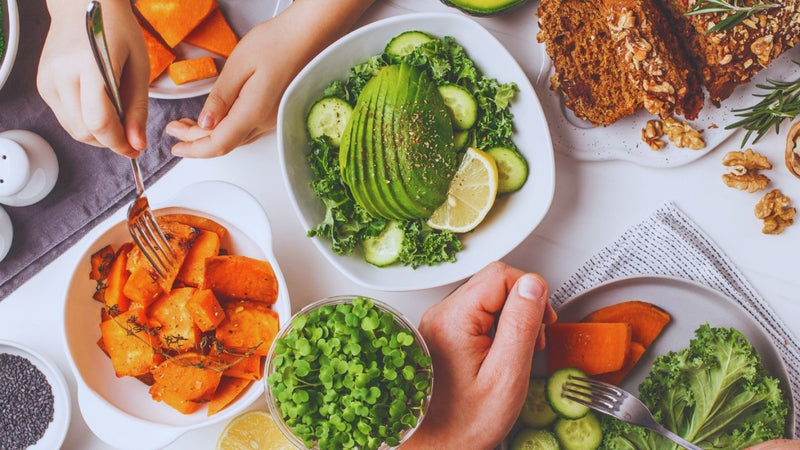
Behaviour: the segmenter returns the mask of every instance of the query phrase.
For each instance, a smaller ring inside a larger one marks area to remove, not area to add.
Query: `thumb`
[[[222,71],[214,83],[210,92],[198,117],[197,123],[202,128],[208,130],[214,129],[227,115],[239,95],[241,89],[248,77],[239,75],[234,67],[225,67]]]
[[[510,291],[498,321],[494,339],[483,366],[496,375],[502,373],[513,378],[506,381],[511,383],[524,380],[516,380],[517,377],[529,378],[534,349],[548,301],[547,296],[547,284],[539,275],[528,273],[521,276],[516,282]],[[507,370],[501,370],[502,366],[507,366]]]

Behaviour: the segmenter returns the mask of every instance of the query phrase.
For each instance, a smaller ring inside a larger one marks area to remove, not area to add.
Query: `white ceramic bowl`
[[[527,182],[519,192],[498,199],[489,215],[474,231],[461,236],[464,249],[456,255],[457,262],[415,269],[398,265],[382,268],[375,267],[366,262],[360,252],[350,256],[339,256],[332,251],[328,240],[314,237],[314,243],[321,253],[339,270],[350,279],[368,288],[392,291],[416,290],[449,284],[471,276],[488,263],[502,258],[524,240],[543,219],[552,201],[555,179],[552,145],[546,121],[538,99],[526,75],[505,48],[485,29],[475,21],[463,15],[450,13],[415,13],[381,20],[356,30],[334,43],[315,58],[301,71],[287,89],[280,104],[277,129],[280,160],[291,199],[301,222],[306,229],[314,228],[324,217],[325,209],[310,187],[311,172],[306,159],[309,149],[305,123],[306,114],[314,101],[320,97],[327,84],[334,79],[345,80],[351,67],[381,53],[389,40],[404,31],[420,30],[438,37],[451,36],[462,45],[481,71],[501,82],[515,82],[521,90],[512,103],[511,111],[514,115],[515,133],[513,139],[528,162],[530,170]]]
[[[19,23],[17,3],[16,0],[0,0],[0,10],[2,10],[0,22],[0,28],[2,31],[2,36],[5,43],[5,48],[0,57],[0,89],[3,87],[12,69],[15,60],[18,47],[19,37]]]
[[[208,418],[205,407],[192,414],[184,415],[165,404],[151,400],[147,386],[133,377],[116,378],[110,359],[95,345],[100,336],[99,322],[102,305],[91,298],[96,283],[88,278],[90,255],[107,244],[116,247],[131,240],[125,222],[120,222],[101,235],[88,249],[78,262],[71,281],[64,306],[64,340],[69,362],[78,384],[78,399],[81,412],[87,424],[98,437],[115,447],[141,449],[164,447],[186,431],[230,419],[242,411],[263,394],[263,383],[255,382],[236,400],[220,412]],[[157,215],[161,213],[186,212],[211,218],[226,226],[228,233],[222,240],[222,246],[234,254],[264,259],[271,263],[279,282],[279,297],[274,307],[283,323],[291,317],[291,307],[285,281],[273,254],[270,224],[261,206],[250,194],[231,184],[220,182],[203,182],[188,186],[166,203],[170,207],[156,210]]]

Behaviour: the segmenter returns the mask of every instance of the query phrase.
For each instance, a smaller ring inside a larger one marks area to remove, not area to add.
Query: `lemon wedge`
[[[449,188],[446,201],[435,210],[427,222],[429,226],[436,229],[447,230],[458,233],[465,233],[475,228],[484,219],[491,208],[496,198],[498,187],[498,172],[495,160],[488,154],[478,149],[470,147],[466,152]]]
[[[295,446],[284,436],[267,411],[253,410],[241,414],[231,420],[221,434],[216,443],[216,450],[295,450]]]

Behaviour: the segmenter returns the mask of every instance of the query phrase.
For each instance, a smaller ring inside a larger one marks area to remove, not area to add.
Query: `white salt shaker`
[[[59,171],[58,162],[54,151],[48,142],[35,133],[25,130],[11,130],[0,133],[0,204],[11,206],[27,206],[39,201],[49,194],[57,181]]]

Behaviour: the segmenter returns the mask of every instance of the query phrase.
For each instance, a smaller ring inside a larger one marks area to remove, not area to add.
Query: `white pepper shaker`
[[[50,193],[57,180],[59,171],[58,162],[54,151],[48,142],[35,133],[25,130],[11,130],[0,133],[0,204],[11,206],[27,206],[38,202]]]

